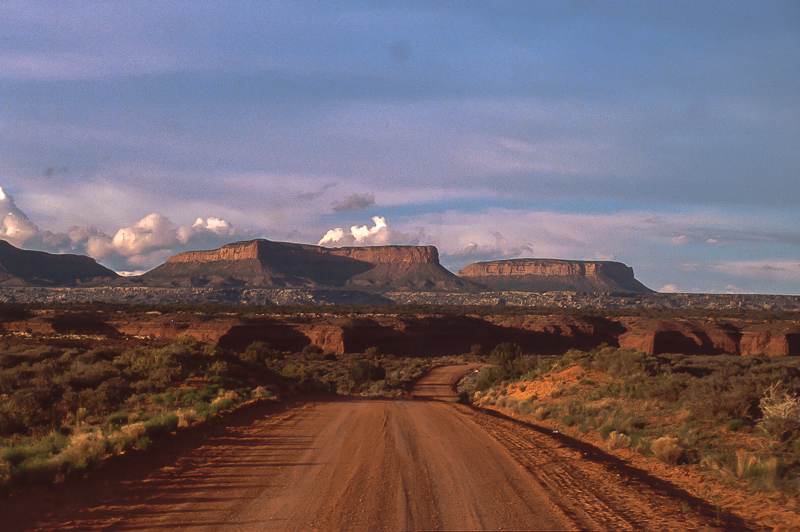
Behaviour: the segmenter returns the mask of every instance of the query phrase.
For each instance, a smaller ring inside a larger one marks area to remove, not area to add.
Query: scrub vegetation
[[[98,465],[104,457],[132,450],[146,450],[154,441],[179,429],[251,400],[277,399],[308,392],[396,396],[437,361],[426,359],[404,359],[387,356],[372,348],[365,353],[335,356],[311,345],[299,353],[278,352],[263,342],[254,342],[240,354],[202,343],[189,336],[181,336],[169,342],[149,342],[127,346],[67,347],[47,344],[47,339],[35,338],[0,349],[0,488],[21,484],[58,482]]]
[[[562,356],[550,357],[523,354],[515,344],[500,344],[492,354],[492,364],[461,382],[461,392],[477,405],[508,410],[552,427],[577,429],[578,435],[595,436],[609,449],[630,449],[670,465],[693,466],[715,471],[723,478],[753,489],[800,494],[800,360],[788,357],[687,356],[680,354],[649,355],[642,352],[602,346],[588,352],[572,350]]]

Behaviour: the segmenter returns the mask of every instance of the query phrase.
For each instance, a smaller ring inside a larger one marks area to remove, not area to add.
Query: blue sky
[[[0,236],[25,248],[84,253],[119,271],[145,270],[186,249],[210,248],[251,237],[317,244],[331,229],[338,239],[327,245],[434,244],[451,271],[479,260],[524,257],[618,260],[632,266],[641,282],[663,291],[800,293],[800,16],[796,1],[618,2],[113,2],[8,2],[0,4],[0,203],[5,212]]]

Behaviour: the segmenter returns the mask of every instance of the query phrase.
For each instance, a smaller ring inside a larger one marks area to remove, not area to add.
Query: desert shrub
[[[278,359],[282,357],[279,352],[274,350],[266,343],[262,341],[255,341],[249,345],[241,356],[241,359],[247,362],[261,364],[268,360]]]
[[[574,415],[568,415],[570,414],[563,416],[561,419],[561,424],[565,426],[570,427],[576,424],[578,420],[578,418]]]
[[[381,366],[370,360],[364,359],[359,359],[354,362],[350,370],[349,375],[350,380],[357,386],[370,381],[374,381],[384,379],[386,375],[385,369]]]
[[[797,438],[800,427],[800,398],[795,394],[790,394],[782,384],[774,382],[764,393],[759,404],[762,414],[762,418],[757,425],[776,440],[783,442]]]
[[[144,425],[146,435],[151,438],[166,435],[176,430],[179,423],[179,419],[176,413],[161,413],[163,414],[158,414],[145,422]]]
[[[482,345],[477,343],[471,346],[468,355],[475,356],[483,356],[484,354],[484,349]]]
[[[78,358],[71,366],[69,372],[66,376],[68,383],[72,388],[77,389],[93,388],[113,377],[120,375],[119,371],[106,360],[96,360],[87,362]]]
[[[28,435],[41,430],[49,430],[57,427],[62,415],[58,410],[51,407],[57,401],[61,393],[59,389],[53,386],[28,388],[18,391],[5,400],[0,402],[0,436],[10,436],[16,433]]]
[[[769,457],[760,457],[752,453],[744,451],[740,451],[736,453],[736,475],[740,478],[747,479],[753,485],[764,488],[774,489],[780,476],[781,465],[779,459],[773,456]]]
[[[627,448],[631,446],[632,440],[629,436],[621,432],[617,431],[612,431],[608,436],[606,440],[609,448],[612,449]]]
[[[121,410],[111,414],[106,418],[106,422],[112,427],[119,427],[127,423],[129,418],[129,413]]]
[[[273,397],[273,392],[263,386],[259,386],[252,390],[251,395],[252,399],[260,399]]]
[[[494,348],[491,354],[491,362],[500,369],[504,375],[511,376],[515,373],[514,368],[514,364],[522,355],[521,347],[517,344],[506,342],[498,345]]]
[[[229,374],[230,368],[228,362],[221,360],[216,360],[206,368],[205,374],[211,376],[220,376]]]
[[[680,444],[678,438],[665,436],[652,441],[651,450],[654,456],[661,461],[668,464],[676,465],[683,455],[684,451],[683,447]]]
[[[605,424],[598,429],[598,432],[602,440],[607,440],[611,433],[616,431],[616,429],[613,425]]]

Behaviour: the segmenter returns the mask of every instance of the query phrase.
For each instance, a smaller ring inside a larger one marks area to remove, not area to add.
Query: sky
[[[415,2],[365,1],[287,2],[119,1],[10,2],[0,4],[0,237],[26,249],[87,254],[119,272],[147,271],[178,252],[255,238],[335,246],[399,244],[438,246],[442,264],[454,272],[473,262],[521,257],[619,261],[633,267],[637,278],[652,289],[669,292],[800,294],[800,4],[796,1],[461,1]]]

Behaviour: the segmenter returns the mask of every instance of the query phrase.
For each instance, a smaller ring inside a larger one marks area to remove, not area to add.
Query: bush
[[[268,360],[281,358],[280,357],[279,353],[270,348],[268,344],[262,341],[253,341],[245,350],[245,351],[240,358],[246,362],[257,364],[261,364]],[[305,348],[311,347],[310,345]]]
[[[385,378],[386,372],[383,367],[370,360],[364,359],[359,359],[354,362],[350,370],[349,376],[354,385],[358,386],[367,382],[381,380]]]
[[[180,421],[177,415],[173,413],[166,413],[157,415],[144,423],[145,432],[149,438],[166,435],[176,430]]]
[[[668,464],[676,465],[683,455],[684,450],[680,444],[678,438],[664,436],[652,442],[651,450],[654,456],[661,461]]]
[[[796,438],[800,429],[800,398],[795,394],[790,394],[780,383],[774,383],[764,393],[759,404],[762,414],[762,418],[759,423],[760,428],[779,441],[783,442]]]
[[[521,348],[518,344],[506,342],[498,345],[494,348],[491,355],[492,363],[497,366],[504,377],[517,377],[522,374],[515,369],[515,364],[522,356]]]
[[[616,431],[612,431],[608,436],[607,441],[609,449],[627,448],[631,446],[632,439],[627,435],[621,432]]]
[[[577,416],[571,415],[566,415],[561,418],[561,423],[565,426],[570,427],[576,424],[578,420]]]

